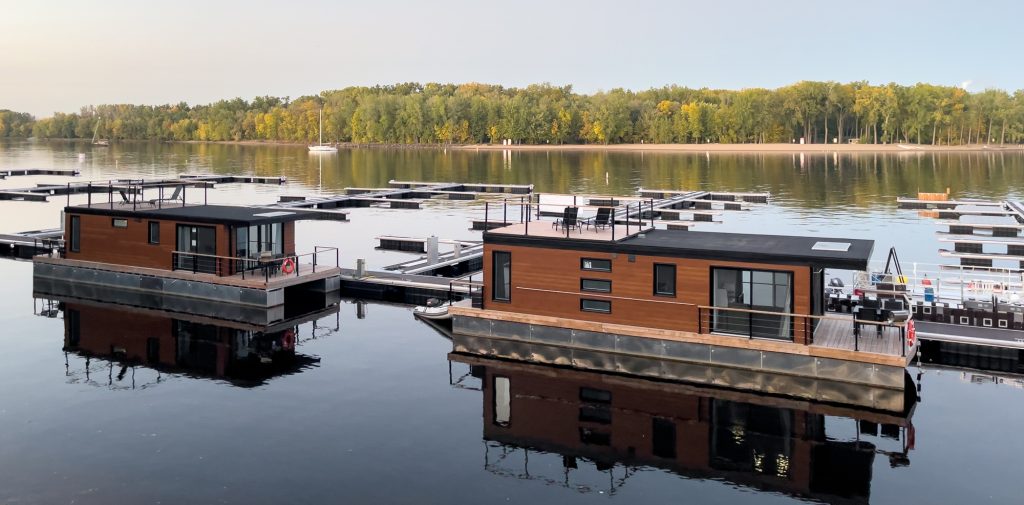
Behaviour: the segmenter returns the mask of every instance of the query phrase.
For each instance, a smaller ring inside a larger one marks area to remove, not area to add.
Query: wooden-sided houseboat
[[[606,226],[577,230],[530,220],[484,232],[484,284],[474,307],[451,307],[455,352],[460,352],[717,385],[902,412],[912,381],[905,369],[918,349],[905,299],[848,314],[826,314],[825,269],[866,270],[875,243],[865,240],[663,230],[636,221],[629,211],[614,214]],[[780,375],[801,380],[778,381]]]
[[[262,309],[284,306],[287,297],[338,292],[340,284],[337,248],[315,247],[312,252],[299,253],[295,245],[295,221],[320,219],[319,213],[302,210],[184,203],[184,199],[169,201],[137,201],[126,197],[125,201],[69,206],[64,209],[64,245],[58,256],[38,256],[34,258],[34,280],[38,291],[51,291],[49,284],[70,283],[73,293],[56,290],[56,294],[88,298],[106,298],[92,295],[95,290],[115,290],[136,293],[140,299],[147,296],[178,297],[214,303],[256,307]],[[271,320],[284,318],[283,307],[279,315]]]
[[[870,502],[873,471],[877,458],[886,458],[890,468],[908,467],[916,436],[912,420],[914,408],[899,414],[730,390],[452,353],[448,359],[469,365],[470,373],[452,376],[453,387],[481,390],[485,470],[498,474],[561,484],[576,490],[616,490],[592,486],[594,481],[623,486],[636,468],[657,468],[689,478],[718,480],[749,489],[779,493],[819,503],[853,504]],[[593,470],[614,474],[614,478],[595,478]]]

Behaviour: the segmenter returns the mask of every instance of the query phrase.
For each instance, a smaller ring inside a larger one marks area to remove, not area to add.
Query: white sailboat
[[[322,141],[323,125],[323,111],[324,110],[320,109],[319,122],[319,141],[317,145],[308,146],[309,152],[337,152],[337,147],[329,145],[324,145]]]

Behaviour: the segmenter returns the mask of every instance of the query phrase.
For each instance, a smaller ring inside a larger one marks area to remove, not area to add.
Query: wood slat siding
[[[115,228],[112,223],[112,216],[67,213],[65,219],[65,229],[68,236],[67,259],[169,270],[172,266],[172,252],[176,251],[177,225],[214,227],[216,234],[216,256],[235,256],[235,250],[230,228],[224,224],[194,223],[185,221],[127,218],[127,228]],[[295,222],[283,223],[282,249],[285,255],[295,255]],[[70,251],[71,216],[80,216],[80,245],[79,252]],[[160,223],[160,244],[149,244],[149,224],[152,220]],[[226,275],[232,270],[231,261],[223,260],[222,270]]]
[[[698,332],[698,305],[711,305],[710,293],[712,267],[744,268],[792,272],[793,276],[793,314],[810,314],[810,267],[635,255],[633,262],[627,254],[612,254],[532,247],[484,244],[485,307],[494,310],[690,332]],[[511,301],[504,302],[491,299],[492,251],[507,251],[511,253]],[[654,267],[656,263],[676,265],[676,297],[653,295]],[[607,279],[613,281],[611,294],[580,291],[580,278]],[[612,310],[610,314],[580,311],[580,302],[583,298],[603,300],[611,300]],[[609,259],[612,263],[612,272],[583,271],[580,266],[581,258]],[[797,343],[805,343],[803,322],[798,320],[793,323]]]

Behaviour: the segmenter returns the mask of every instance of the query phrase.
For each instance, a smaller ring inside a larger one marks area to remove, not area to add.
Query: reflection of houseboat
[[[137,295],[177,296],[212,302],[264,308],[283,305],[288,296],[338,291],[340,279],[336,249],[318,247],[306,254],[297,253],[295,245],[295,221],[320,218],[318,214],[308,211],[186,203],[185,186],[160,189],[160,197],[147,200],[140,197],[143,186],[125,185],[111,190],[107,202],[70,206],[65,209],[65,245],[60,257],[36,257],[34,271],[37,283],[71,281],[81,289],[114,289],[133,292]]]
[[[876,455],[885,456],[892,468],[910,465],[908,454],[915,444],[912,411],[894,414],[621,376],[454,354],[449,359],[470,365],[470,375],[458,379],[457,386],[474,387],[478,379],[483,401],[483,437],[485,441],[485,468],[493,473],[585,490],[617,491],[637,468],[658,468],[691,478],[720,480],[744,487],[830,503],[868,503]]]
[[[882,291],[877,306],[851,314],[826,314],[825,269],[865,270],[873,248],[873,241],[662,230],[628,219],[625,226],[616,222],[585,230],[560,228],[558,223],[528,221],[484,232],[484,280],[480,307],[451,307],[454,334],[463,336],[463,350],[477,354],[501,354],[506,344],[527,345],[523,359],[549,363],[732,386],[815,399],[857,404],[893,411],[902,411],[908,378],[905,369],[917,350],[904,296]],[[780,391],[772,378],[779,374],[807,379]],[[580,224],[573,213],[571,224]]]
[[[64,350],[87,358],[82,375],[94,374],[108,378],[90,368],[90,360],[97,358],[108,361],[125,370],[139,366],[159,372],[225,380],[235,385],[247,387],[257,386],[274,377],[295,373],[316,364],[320,359],[296,352],[300,325],[329,316],[336,327],[337,306],[293,318],[271,325],[249,324],[156,310],[65,298],[59,305],[64,314]]]

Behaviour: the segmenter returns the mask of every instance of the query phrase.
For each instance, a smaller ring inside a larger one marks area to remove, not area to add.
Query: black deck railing
[[[218,276],[239,276],[243,279],[262,279],[267,282],[274,278],[289,276],[298,276],[315,273],[326,268],[338,268],[340,264],[339,249],[334,247],[315,246],[313,252],[303,254],[256,257],[247,256],[233,257],[176,251],[172,252],[171,267],[173,271],[187,271],[197,274],[208,274]]]
[[[838,330],[842,336],[852,341],[852,348],[838,347],[845,350],[862,351],[861,338],[876,338],[887,335],[887,330],[898,332],[900,343],[900,356],[906,356],[908,321],[877,321],[856,319],[852,317],[807,315],[749,309],[706,306],[698,306],[698,333],[730,335],[751,339],[755,338],[795,342],[801,342],[807,345],[815,344],[815,332],[824,324],[839,325]]]
[[[583,227],[598,226],[607,227],[611,232],[611,241],[616,239],[617,228],[624,225],[626,238],[636,231],[653,228],[655,219],[658,213],[655,207],[655,200],[651,199],[616,205],[578,205],[578,195],[573,195],[572,205],[564,205],[560,203],[547,203],[533,202],[531,197],[521,197],[517,199],[502,199],[499,210],[497,206],[498,202],[485,202],[484,213],[484,230],[516,224],[525,224],[523,235],[529,235],[530,225],[542,220],[542,207],[563,208],[563,214],[559,216],[555,215],[556,220],[547,222],[565,232],[565,237],[570,238],[572,229],[582,232]],[[603,208],[611,210],[606,223],[596,222],[597,213]],[[509,207],[519,209],[517,221],[509,221]],[[579,209],[595,210],[595,216],[578,216]],[[492,221],[492,212],[496,213],[500,210],[502,221]],[[612,198],[605,201],[617,201]]]

